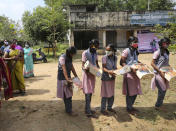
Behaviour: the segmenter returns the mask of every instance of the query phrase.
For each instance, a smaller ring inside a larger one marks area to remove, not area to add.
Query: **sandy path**
[[[112,114],[108,117],[106,116],[102,116],[99,112],[100,100],[101,102],[100,93],[100,87],[101,83],[98,78],[96,84],[96,89],[92,99],[92,107],[96,110],[99,117],[98,119],[91,119],[86,117],[84,113],[84,96],[82,91],[74,92],[73,103],[73,110],[79,113],[79,116],[73,118],[66,115],[64,111],[64,105],[62,101],[56,97],[56,89],[57,63],[49,63],[45,64],[35,64],[35,78],[26,79],[26,85],[27,93],[25,96],[21,96],[15,97],[8,101],[3,101],[2,109],[0,111],[0,131],[71,131],[69,130],[76,131],[80,130],[83,131],[91,131],[95,130],[102,131],[110,131],[117,130],[121,131],[132,130],[130,131],[137,130],[176,130],[176,113],[175,115],[176,108],[176,88],[171,88],[167,93],[164,106],[168,109],[164,112],[159,112],[152,109],[156,99],[156,93],[158,92],[149,91],[146,88],[144,95],[137,98],[135,106],[141,111],[137,116],[132,116],[127,113],[125,107],[125,97],[121,93],[121,86],[122,78],[118,76],[116,88],[114,107],[117,111],[116,115]],[[81,79],[81,65],[80,60],[75,60],[74,65]],[[151,55],[142,55],[139,60],[149,64],[150,58],[151,60]],[[145,85],[143,83],[143,89],[149,86],[149,84]]]

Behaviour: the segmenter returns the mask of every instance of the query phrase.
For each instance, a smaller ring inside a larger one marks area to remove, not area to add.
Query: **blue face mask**
[[[90,48],[90,52],[92,53],[96,53],[96,48]]]

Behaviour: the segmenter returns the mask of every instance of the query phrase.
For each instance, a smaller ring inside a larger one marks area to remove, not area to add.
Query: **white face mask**
[[[29,45],[27,44],[24,46],[27,48],[29,48]]]
[[[106,55],[108,56],[113,55],[113,51],[105,51]]]
[[[8,46],[8,42],[4,42],[5,45]]]

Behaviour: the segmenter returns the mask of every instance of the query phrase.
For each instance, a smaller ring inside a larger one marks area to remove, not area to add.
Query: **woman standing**
[[[142,94],[140,82],[140,80],[137,76],[136,74],[136,70],[132,69],[131,69],[132,71],[128,73],[125,74],[123,78],[123,88],[122,92],[125,96],[126,94],[126,100],[127,110],[130,114],[135,115],[136,111],[139,111],[133,107],[133,105],[136,99],[137,95],[138,95]],[[138,58],[138,50],[137,52],[138,44],[138,39],[136,37],[132,36],[128,39],[128,42],[129,48],[125,49],[122,54],[121,58],[120,65],[124,66],[127,65],[131,66],[132,65],[135,63],[139,63]]]
[[[165,66],[169,66],[169,53],[168,49],[167,49],[170,43],[170,39],[165,37],[166,38],[161,39],[159,42],[159,48],[158,50],[154,52],[153,59],[151,63],[151,65],[154,69],[155,76],[154,77],[152,80],[152,85],[151,83],[152,89],[155,89],[156,86],[158,89],[158,97],[155,105],[155,109],[162,109],[161,107],[163,103],[164,98],[167,90],[169,87],[169,82],[165,79],[164,74],[160,69],[161,68]]]
[[[33,51],[31,47],[30,49],[30,45],[27,41],[25,44],[24,53],[24,76],[25,78],[34,77],[33,68],[33,59],[32,55]]]
[[[86,113],[88,117],[96,117],[94,118],[98,117],[94,115],[95,113],[95,111],[91,110],[91,105],[90,107],[91,101],[92,93],[94,93],[95,83],[95,76],[90,73],[88,69],[84,69],[84,65],[87,60],[93,65],[98,67],[99,69],[98,60],[98,59],[96,51],[98,48],[99,44],[98,40],[92,39],[94,40],[91,40],[89,44],[89,48],[82,53],[82,61],[83,77],[83,92],[85,95],[85,113]]]
[[[112,109],[112,108],[114,101],[114,96],[115,80],[115,73],[112,71],[117,69],[117,56],[115,54],[116,50],[114,46],[114,45],[111,44],[106,47],[106,55],[102,57],[102,63],[103,71],[101,88],[101,98],[102,96],[101,105],[101,113],[105,115],[108,115],[108,112],[106,112],[106,104],[108,104],[107,109],[108,111],[113,112],[115,113],[116,111]]]
[[[9,68],[11,72],[11,76],[12,86],[13,90],[19,90],[22,95],[26,94],[25,93],[25,87],[23,73],[23,64],[22,64],[24,60],[23,54],[18,50],[14,48],[17,46],[15,44],[11,44],[10,48],[10,52],[5,54],[5,58],[4,59],[9,61],[8,64]]]
[[[1,91],[1,86],[5,87],[4,88],[4,95],[6,100],[9,100],[7,99],[12,98],[12,89],[10,77],[10,73],[8,68],[5,62],[2,57],[1,50],[0,52],[0,89]]]
[[[72,63],[72,59],[73,57],[76,53],[76,48],[74,47],[69,47],[66,51],[66,53],[61,55],[59,58],[58,70],[57,83],[57,97],[63,99],[65,105],[65,109],[66,113],[70,115],[71,116],[78,116],[72,110],[72,98],[73,94],[72,85],[71,72],[73,73],[76,78],[77,76],[77,74],[74,67]]]

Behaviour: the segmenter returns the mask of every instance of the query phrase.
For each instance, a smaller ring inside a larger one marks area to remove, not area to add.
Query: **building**
[[[69,8],[69,20],[72,25],[72,27],[69,32],[69,38],[70,36],[69,44],[72,45],[76,46],[77,49],[85,49],[89,47],[89,41],[94,38],[98,39],[100,42],[100,48],[104,47],[108,44],[113,44],[118,48],[125,48],[128,46],[127,43],[129,36],[133,35],[141,37],[143,37],[139,39],[144,41],[143,36],[150,37],[151,41],[156,37],[154,34],[149,31],[155,26],[153,25],[160,24],[165,25],[169,22],[173,22],[174,20],[171,16],[170,14],[175,14],[176,12],[176,11],[160,11],[132,12],[125,11],[121,12],[98,12],[96,5],[70,5]],[[144,42],[139,44],[141,45],[139,48],[143,49],[148,44],[149,47],[150,42],[148,41],[149,42],[142,41]]]

